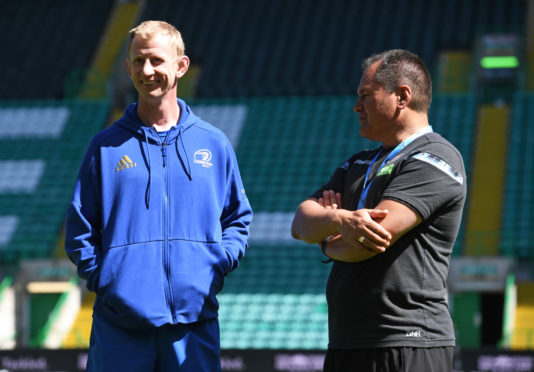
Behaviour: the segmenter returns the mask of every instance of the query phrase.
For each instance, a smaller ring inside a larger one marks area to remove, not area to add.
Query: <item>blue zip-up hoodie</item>
[[[216,295],[223,287],[224,276],[237,267],[245,251],[252,211],[244,190],[233,148],[222,132],[194,115],[184,101],[177,99],[182,113],[179,123],[169,131],[164,144],[154,128],[144,126],[137,115],[137,103],[128,106],[123,117],[93,138],[82,163],[67,214],[65,246],[68,256],[77,266],[79,275],[86,280],[88,289],[97,293],[94,311],[118,325],[131,328],[193,322],[217,317],[218,307]]]

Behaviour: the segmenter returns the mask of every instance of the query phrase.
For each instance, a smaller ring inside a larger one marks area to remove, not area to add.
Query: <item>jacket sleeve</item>
[[[222,242],[228,258],[229,266],[228,273],[237,268],[239,264],[239,260],[243,257],[247,246],[247,242],[249,234],[249,227],[252,220],[252,210],[245,192],[238,166],[236,157],[231,145],[228,145],[228,166],[225,200],[224,206],[221,217],[222,235]]]
[[[82,163],[75,185],[72,200],[68,207],[66,218],[65,249],[68,257],[77,267],[78,275],[87,281],[87,288],[91,291],[96,292],[98,285],[98,276],[102,253],[101,244],[100,199],[98,181],[94,157],[88,151]]]

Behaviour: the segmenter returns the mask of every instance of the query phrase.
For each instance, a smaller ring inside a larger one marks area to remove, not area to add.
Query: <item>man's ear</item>
[[[178,66],[176,74],[177,78],[181,78],[187,71],[190,64],[190,61],[188,57],[184,55],[179,57],[178,58]]]
[[[411,94],[412,96],[411,88],[407,85],[401,85],[397,90],[398,104],[398,108],[407,108],[411,100]]]

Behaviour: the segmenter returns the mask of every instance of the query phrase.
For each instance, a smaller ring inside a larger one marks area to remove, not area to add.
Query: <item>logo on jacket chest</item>
[[[130,168],[137,166],[137,163],[135,163],[126,155],[124,155],[118,163],[115,168],[115,172],[118,172],[125,169]]]
[[[205,149],[199,149],[201,150],[197,150],[194,154],[194,163],[202,165],[204,167],[208,168],[212,166],[213,165],[210,161],[212,157],[212,153],[209,150]]]

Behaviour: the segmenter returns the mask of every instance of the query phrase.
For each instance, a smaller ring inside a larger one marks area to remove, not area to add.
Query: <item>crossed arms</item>
[[[292,234],[294,238],[310,243],[321,243],[326,237],[331,237],[326,245],[325,253],[334,260],[348,262],[357,262],[365,260],[383,252],[403,235],[418,225],[422,220],[418,213],[406,205],[396,201],[384,199],[373,209],[362,209],[350,211],[341,207],[341,195],[331,190],[323,191],[323,198],[318,199],[310,198],[301,203],[297,209],[292,226]],[[360,242],[363,235],[363,243]]]

